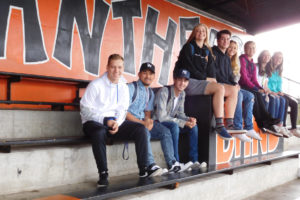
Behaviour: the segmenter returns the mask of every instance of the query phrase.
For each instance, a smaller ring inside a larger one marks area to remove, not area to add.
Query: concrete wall
[[[90,145],[70,145],[66,146],[21,148],[13,148],[10,154],[0,153],[0,195],[20,192],[24,191],[37,190],[41,188],[47,188],[62,185],[79,183],[93,180],[95,182],[99,179],[95,162]],[[111,146],[107,146],[108,167],[110,176],[118,176],[130,173],[138,173],[138,168],[137,168],[134,144],[130,142],[129,147],[129,151],[130,157],[127,161],[122,159],[123,144],[116,144]],[[156,161],[160,166],[165,167],[165,163],[159,141],[153,141],[152,145]]]
[[[74,136],[83,135],[81,122],[80,115],[78,111],[42,111],[20,110],[0,110],[0,139],[11,138],[24,138],[47,137]]]

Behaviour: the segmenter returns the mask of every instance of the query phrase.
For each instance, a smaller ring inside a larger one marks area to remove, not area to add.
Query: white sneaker
[[[206,168],[207,167],[207,163],[205,162],[203,162],[200,164],[200,168]]]
[[[167,173],[169,172],[168,169],[164,168],[162,170],[162,174],[161,175],[169,174]]]
[[[200,168],[200,164],[197,160],[196,162],[194,162],[192,166],[191,165],[190,169],[195,170],[199,169]]]
[[[263,140],[262,139],[258,133],[253,129],[249,130],[248,130],[246,134],[248,136],[255,139],[261,141],[259,140]]]
[[[290,132],[292,131],[289,131],[286,127],[282,127],[289,136],[289,137],[293,137],[294,135]]]
[[[291,137],[288,130],[284,127],[280,127],[279,125],[279,133],[280,133],[286,138],[287,138]]]
[[[252,141],[251,138],[247,137],[246,134],[235,134],[237,135],[232,135],[235,137],[244,142],[251,142]]]
[[[194,164],[192,163],[194,162],[190,161],[189,162],[185,164],[181,163],[180,164],[181,169],[178,171],[181,172],[188,170],[190,168],[192,168],[190,167]]]
[[[300,133],[296,130],[298,129],[291,129],[290,132],[296,137],[300,138]]]

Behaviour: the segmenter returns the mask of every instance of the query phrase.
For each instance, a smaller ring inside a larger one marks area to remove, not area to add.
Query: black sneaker
[[[97,182],[97,186],[100,187],[104,187],[108,185],[109,184],[108,179],[108,173],[105,171],[100,173],[99,181]]]
[[[147,167],[143,168],[141,168],[139,172],[139,177],[144,178],[148,176]]]
[[[147,169],[147,173],[148,177],[158,176],[162,175],[163,171],[159,166],[154,163],[150,165]]]
[[[170,167],[169,165],[169,171],[167,172],[172,173],[176,173],[180,171],[181,169],[180,163],[176,161],[173,161],[173,163]]]

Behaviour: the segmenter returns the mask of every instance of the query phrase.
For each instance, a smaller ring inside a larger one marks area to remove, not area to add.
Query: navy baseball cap
[[[144,63],[143,63],[140,68],[140,72],[147,70],[149,70],[153,73],[155,73],[155,67],[152,63],[148,62]]]
[[[178,69],[174,74],[174,78],[186,78],[188,81],[190,78],[190,72],[188,70],[184,69]]]

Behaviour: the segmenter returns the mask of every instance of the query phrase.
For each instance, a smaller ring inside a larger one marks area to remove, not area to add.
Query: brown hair
[[[272,73],[276,70],[278,70],[279,74],[279,76],[282,76],[283,66],[283,59],[282,62],[280,65],[276,66],[274,64],[274,57],[280,54],[282,55],[282,52],[275,52],[272,57],[270,61],[267,65],[266,68],[266,72],[269,78],[270,76],[271,78]]]
[[[226,34],[230,36],[231,38],[231,32],[229,30],[225,29],[223,30],[222,30],[218,32],[217,33],[217,40],[219,40],[221,38],[222,34]]]
[[[259,70],[258,74],[261,76],[264,76],[266,72],[266,66],[267,66],[266,64],[265,69],[262,69],[262,60],[265,53],[269,53],[270,54],[268,50],[264,50],[259,54],[258,59],[258,64]]]
[[[124,61],[123,57],[121,55],[117,54],[111,54],[108,59],[107,66],[109,66],[110,62],[113,60],[120,60]]]

